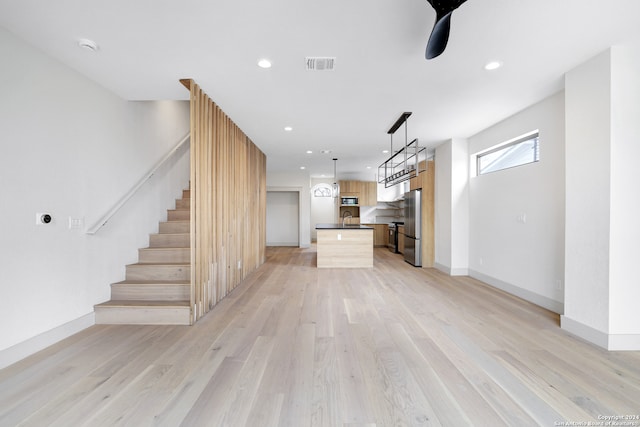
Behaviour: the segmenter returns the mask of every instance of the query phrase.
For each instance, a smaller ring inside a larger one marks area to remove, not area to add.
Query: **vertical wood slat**
[[[191,99],[191,290],[192,323],[198,320],[239,284],[249,274],[265,262],[266,234],[266,157],[222,110],[209,98],[193,80],[183,80],[183,84],[190,89]]]

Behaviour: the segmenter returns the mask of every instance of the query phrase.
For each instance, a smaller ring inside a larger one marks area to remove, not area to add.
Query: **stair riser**
[[[156,300],[169,301],[185,301],[190,299],[190,284],[134,284],[120,283],[111,285],[111,300],[153,301]]]
[[[190,281],[190,265],[176,266],[172,265],[140,264],[126,265],[126,280],[130,281],[145,280],[156,281],[154,280],[165,281]]]
[[[152,248],[190,248],[190,234],[154,234],[150,235],[149,240],[149,246]]]
[[[159,225],[159,233],[171,234],[172,233],[176,234],[177,233],[190,233],[190,222],[172,221],[170,222],[161,222]]]
[[[182,198],[185,199],[186,197],[186,199],[190,198],[190,190],[183,190],[182,194]]]
[[[188,199],[176,199],[175,204],[176,209],[179,210],[190,209],[190,199],[186,198]]]
[[[139,249],[138,263],[190,263],[190,248],[145,248],[143,249]]]
[[[170,308],[132,307],[95,307],[95,318],[96,324],[132,324],[155,325],[190,325],[190,307]]]
[[[183,210],[168,210],[167,213],[167,217],[168,221],[183,220],[189,220],[190,218],[190,210],[185,209]]]

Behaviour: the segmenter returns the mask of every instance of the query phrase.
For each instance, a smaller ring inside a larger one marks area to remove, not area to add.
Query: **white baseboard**
[[[95,325],[95,314],[92,312],[83,316],[15,345],[4,350],[0,351],[0,369],[4,368],[64,339],[89,327]]]
[[[561,328],[566,331],[609,351],[636,351],[640,350],[640,334],[609,334],[593,328],[589,326],[563,315],[561,318]]]
[[[440,264],[436,262],[435,264],[434,262],[434,268],[448,275],[451,275],[451,270],[449,267],[442,264]]]
[[[564,305],[563,303],[519,287],[484,274],[470,269],[469,272],[469,276],[484,282],[494,287],[516,296],[539,306],[558,314],[563,314],[564,310]]]
[[[435,268],[451,276],[468,276],[469,272],[468,268],[451,268],[442,264],[436,263],[434,263],[434,268]]]
[[[267,241],[266,246],[277,247],[300,247],[299,242],[268,242]]]

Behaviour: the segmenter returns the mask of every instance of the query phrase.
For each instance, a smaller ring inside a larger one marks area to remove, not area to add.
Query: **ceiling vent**
[[[308,71],[333,71],[334,69],[336,57],[305,57],[306,69]]]

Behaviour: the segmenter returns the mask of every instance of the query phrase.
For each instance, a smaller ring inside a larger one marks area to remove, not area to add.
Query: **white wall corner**
[[[83,316],[17,344],[4,350],[0,351],[0,370],[44,349],[89,327],[95,325],[95,313],[91,312]]]
[[[434,268],[448,275],[451,275],[451,269],[447,266],[436,262],[435,264],[434,262]]]
[[[561,315],[561,328],[566,331],[580,338],[609,351],[640,351],[640,334],[610,334],[596,329],[564,315]]]

